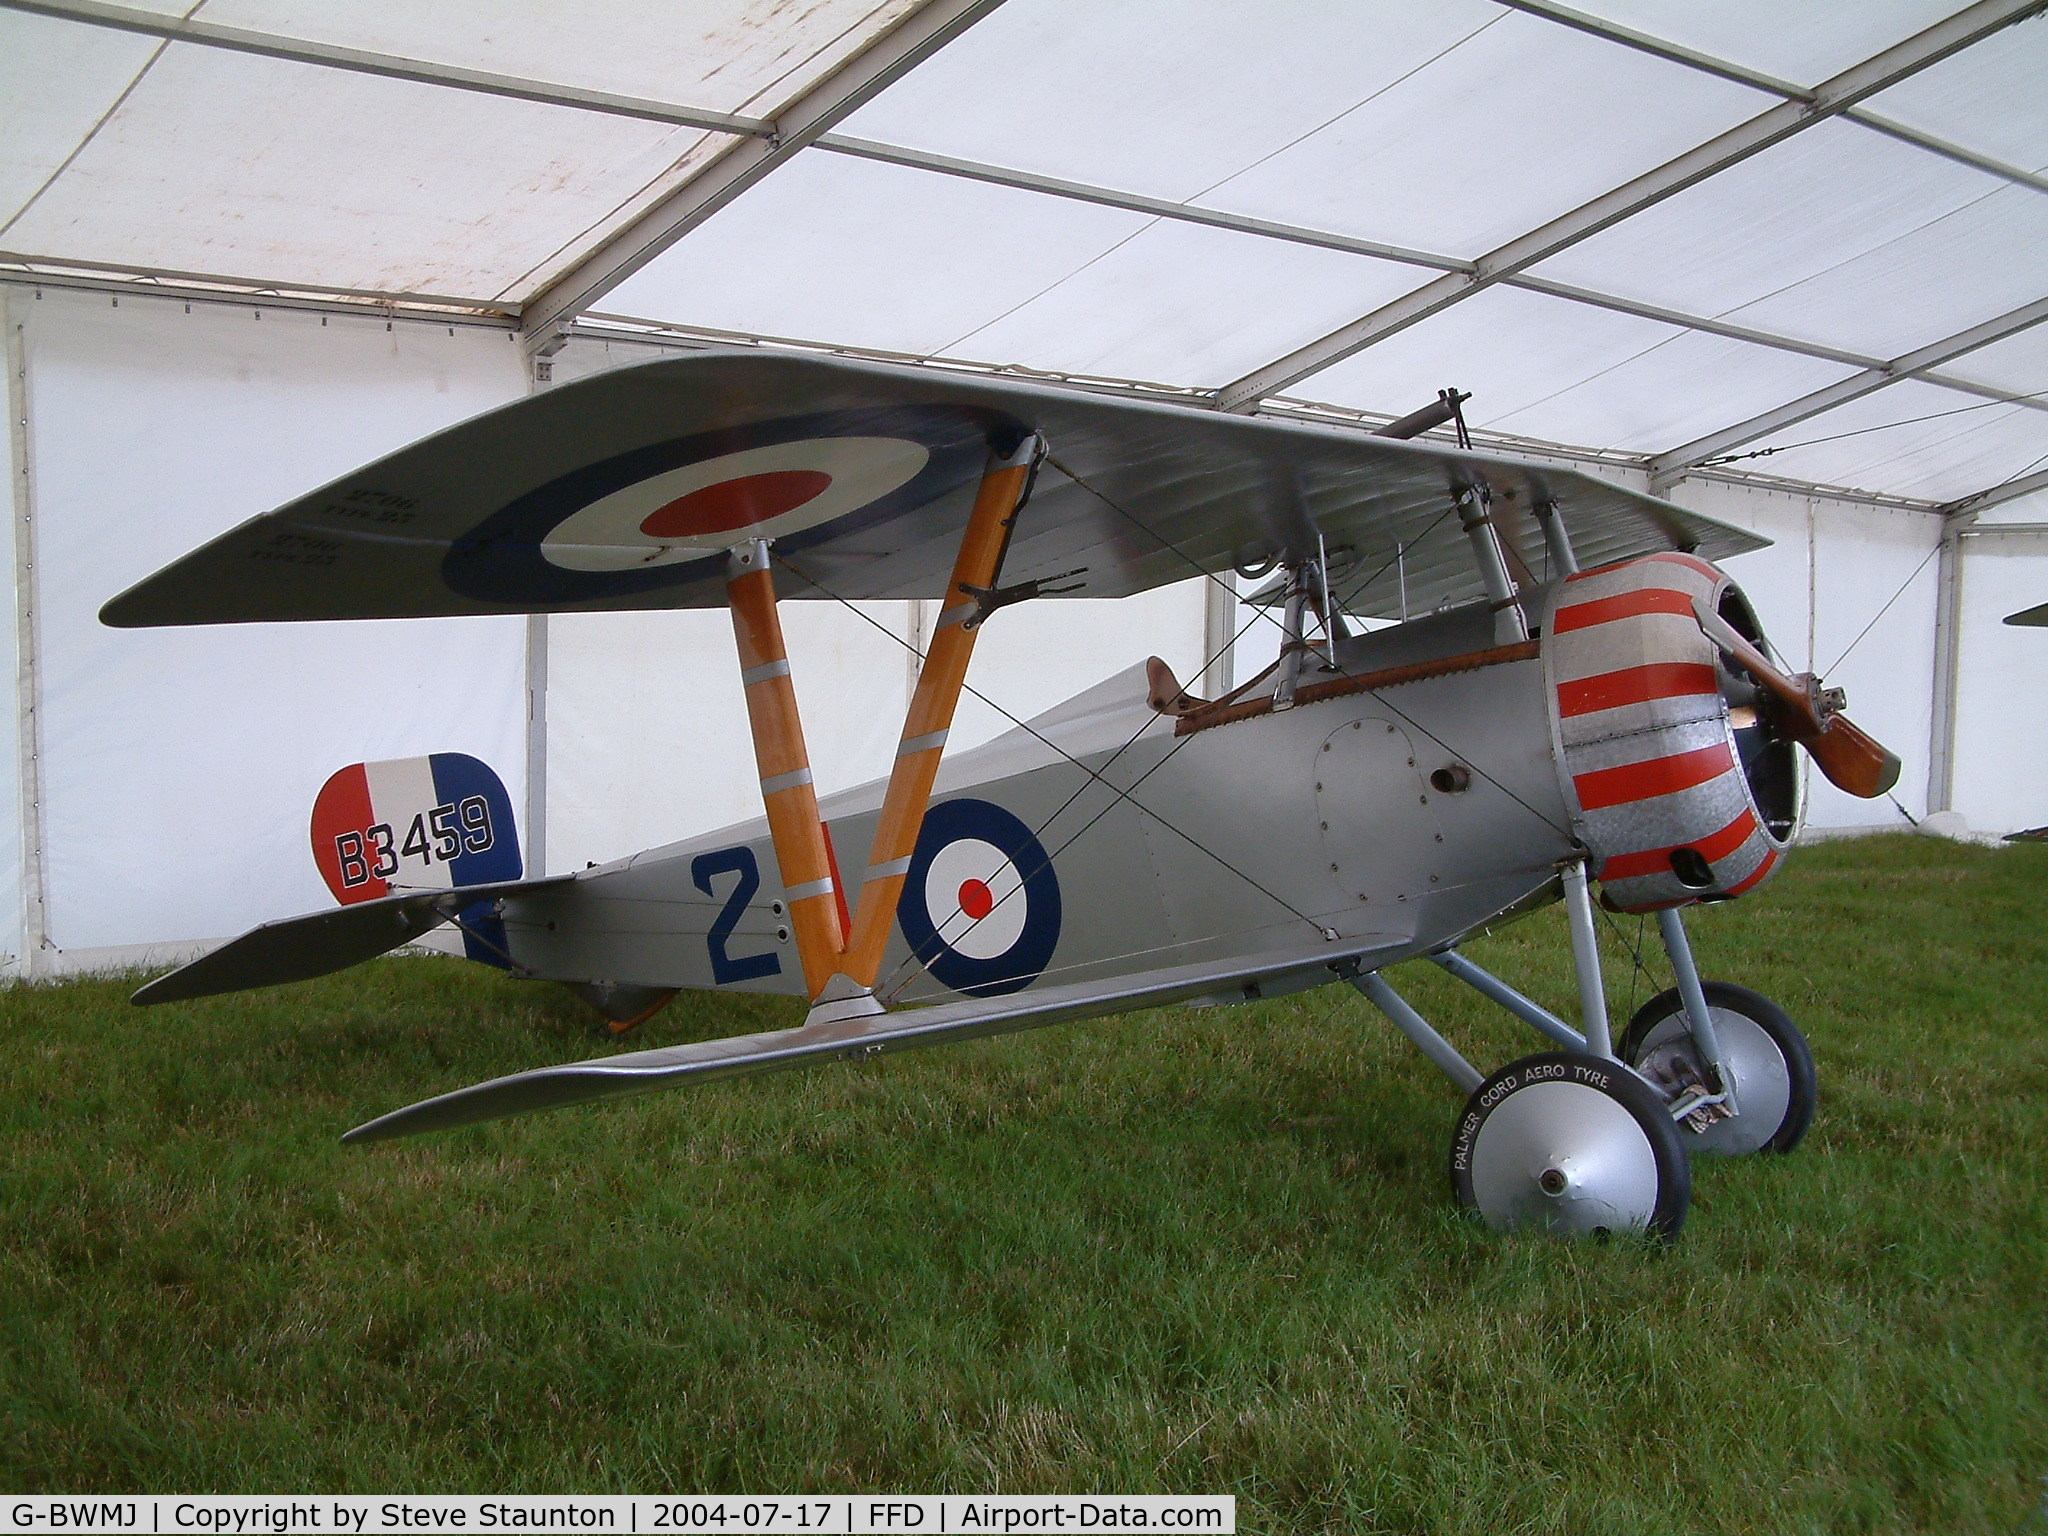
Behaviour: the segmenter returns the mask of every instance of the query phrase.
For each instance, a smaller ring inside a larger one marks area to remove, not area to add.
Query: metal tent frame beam
[[[1939,509],[1947,517],[1973,516],[1996,506],[2048,489],[2048,469],[2014,478],[1957,500]]]
[[[1198,206],[842,135],[822,135],[813,148],[1171,220],[1450,272],[1474,274],[1478,265],[1471,260]],[[1499,284],[1601,309],[1863,369],[1882,369],[1896,365],[1884,359],[1518,272],[1498,279]],[[1984,397],[2048,410],[2048,400],[1922,369],[1914,374],[1927,383]]]
[[[346,48],[269,32],[152,12],[99,0],[0,0],[2,8],[267,57],[624,117],[754,137],[772,137],[778,125],[771,120],[614,93],[590,90],[373,51]],[[1805,102],[1815,99],[1813,90],[1546,0],[1495,0],[1499,4],[1619,45],[1787,100]],[[1858,106],[1843,110],[1842,117],[1921,149],[2037,191],[2048,192],[2048,177],[1943,139]]]
[[[1000,5],[1003,0],[926,0],[770,120],[564,86],[397,56],[331,46],[264,32],[156,14],[99,0],[0,0],[0,7],[248,54],[734,135],[726,149],[624,227],[601,241],[519,307],[526,329],[545,352],[549,335],[853,111]]]
[[[190,285],[202,289],[212,287],[260,298],[356,301],[354,308],[377,311],[434,308],[476,313],[509,319],[517,316],[519,306],[494,299],[418,293],[401,290],[348,288],[240,275],[231,275],[0,250],[0,273],[8,267],[20,267],[24,277],[60,285],[82,274],[105,274],[148,284]]]
[[[1495,0],[1498,4],[1682,66],[1789,100],[1806,102],[1815,98],[1813,90],[1547,0]],[[1856,105],[1841,112],[1841,117],[1911,145],[2033,190],[2048,192],[2048,177],[1953,143]]]
[[[1658,489],[1683,476],[1684,471],[1733,449],[1894,384],[1921,375],[1921,371],[2023,331],[2048,320],[2048,298],[2043,298],[1887,363],[1859,373],[1743,421],[1651,458],[1652,489]]]
[[[1217,393],[1221,410],[1255,411],[1258,401],[1595,234],[1852,107],[1866,97],[1902,81],[2015,22],[2048,8],[2048,0],[1982,0],[1822,83],[1807,99],[1784,101],[1740,125],[1480,257],[1471,272],[1451,272],[1228,385]]]
[[[927,0],[895,26],[819,81],[777,116],[768,135],[741,139],[535,294],[521,308],[527,334],[545,351],[551,332],[583,311],[730,202],[817,139],[831,127],[998,7],[1003,0]]]
[[[206,46],[610,115],[766,138],[777,130],[771,121],[305,41],[276,34],[177,18],[96,0],[0,0],[1,7]],[[810,140],[816,149],[1150,216],[1451,273],[1478,275],[1478,262],[1462,258],[847,136],[823,133]],[[1899,370],[1899,363],[1518,272],[1497,279],[1504,285],[1691,330],[1868,370]],[[511,301],[319,288],[315,286],[0,252],[0,261],[299,294],[333,293],[375,301],[456,306],[519,316],[523,306]],[[1812,92],[1542,0],[1499,0],[1503,4],[1731,80],[1802,101]],[[1927,384],[2048,411],[2048,400],[1921,369],[1912,372]],[[1845,114],[1887,132],[1892,126],[1857,108]],[[1953,148],[1922,136],[1908,140],[1941,154]],[[2034,177],[2031,182],[2048,191],[2048,179]],[[2014,170],[1985,162],[1997,174]],[[1971,164],[1984,159],[1958,151]]]
[[[411,58],[335,46],[277,34],[91,0],[0,0],[1,8],[263,57],[612,115],[741,135],[764,135],[775,126],[765,120],[612,93],[589,90]]]

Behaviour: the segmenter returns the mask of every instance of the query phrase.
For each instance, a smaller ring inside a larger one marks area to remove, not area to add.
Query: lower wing
[[[518,1073],[442,1095],[379,1117],[344,1134],[345,1143],[370,1142],[724,1077],[795,1067],[835,1057],[856,1060],[881,1053],[1210,997],[1234,1002],[1260,996],[1257,982],[1319,972],[1340,964],[1370,969],[1406,956],[1413,944],[1379,942],[1365,949],[1335,945],[1157,970],[990,999],[943,1005],[581,1061]]]

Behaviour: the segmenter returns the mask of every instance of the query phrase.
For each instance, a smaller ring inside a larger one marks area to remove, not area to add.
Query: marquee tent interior
[[[1774,545],[1730,562],[1787,660],[1848,688],[1857,720],[1907,761],[1894,803],[1852,801],[1816,781],[1809,824],[1825,831],[1954,811],[1989,833],[2048,822],[2048,697],[2040,632],[1999,622],[2048,593],[2048,0],[1583,0],[809,0],[326,0],[0,0],[0,288],[6,343],[11,708],[0,708],[0,952],[20,976],[165,960],[267,919],[328,905],[305,840],[312,795],[344,763],[461,750],[494,764],[522,806],[529,869],[574,869],[756,813],[729,627],[718,613],[596,614],[113,632],[95,619],[105,599],[217,533],[437,427],[591,372],[719,344],[796,346],[1371,429],[1457,387],[1480,445],[1586,469],[1763,533]],[[986,737],[1152,652],[1212,685],[1271,654],[1256,614],[1199,579],[1118,603],[1039,601],[990,623],[956,743]],[[822,789],[883,772],[929,612],[917,604],[786,608]]]

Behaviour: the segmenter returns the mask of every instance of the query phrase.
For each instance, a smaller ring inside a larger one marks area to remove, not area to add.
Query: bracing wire
[[[1856,648],[1933,560],[1942,547],[1937,543],[1893,593],[1873,617],[1835,660],[1822,670],[1823,675],[1833,673]]]
[[[2048,454],[2044,454],[2017,472],[1995,485],[1986,488],[1952,505],[1948,510],[1954,512],[1966,510],[1971,503],[1980,501],[2024,479],[2043,464],[2048,462]]]
[[[1127,802],[1321,934],[1322,925],[1136,797],[1133,792],[1171,759],[1188,738],[1176,742],[1154,765],[1127,787],[1115,784],[1029,724],[963,682],[963,688],[1088,777],[1034,832],[1034,837],[1041,837],[1093,781],[1111,792],[1113,799],[1045,857],[1049,861],[1076,841],[1122,800]],[[897,643],[914,652],[914,646],[785,558],[781,563],[796,576],[828,598],[842,605]],[[1147,732],[1154,722],[1148,721],[1104,763],[1105,768]],[[1021,883],[998,899],[990,913],[974,921],[976,926],[1024,888]],[[914,955],[897,968],[878,990],[886,991],[914,959]],[[1020,871],[1025,878],[1036,871]]]
[[[1750,459],[1771,456],[1781,452],[1845,440],[1854,437],[2002,406],[2008,406],[2048,397],[2048,391],[2020,396],[2018,400],[2002,399],[1986,400],[1975,404],[1846,431],[1816,438],[1702,460],[1699,467],[1710,467]]]
[[[1458,751],[1388,700],[1383,690],[1369,690],[1373,700],[1444,751],[1465,762],[1484,779],[1552,829],[1568,837],[1571,833],[1549,816],[1532,805],[1463,752]],[[1211,582],[1219,580],[1188,553],[1049,454],[1046,460],[1071,480]],[[1398,553],[1366,577],[1334,605],[1342,610],[1399,562],[1402,553]],[[1446,506],[1411,544],[1422,541],[1450,515],[1453,508]],[[1233,636],[1231,645],[1262,618],[1285,630],[1271,615],[1260,611]],[[1342,675],[1345,671],[1334,659],[1334,644],[1331,648],[1331,666]]]
[[[1638,914],[1638,929],[1632,939],[1611,913],[1596,903],[1594,907],[1633,962],[1630,983],[1629,1010],[1632,1019],[1636,1006],[1636,993],[1639,982],[1646,982],[1654,989],[1663,990],[1657,986],[1659,978],[1652,974],[1644,959],[1644,936],[1648,919],[1646,914]]]

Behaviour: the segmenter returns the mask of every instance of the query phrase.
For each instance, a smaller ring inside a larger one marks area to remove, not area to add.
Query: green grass
[[[15,987],[0,993],[0,1477],[8,1491],[1184,1491],[1237,1493],[1246,1532],[2048,1531],[2038,1509],[2048,1465],[2048,851],[1891,838],[1805,850],[1773,885],[1693,922],[1703,971],[1776,996],[1812,1038],[1823,1096],[1813,1133],[1791,1158],[1703,1162],[1680,1243],[1570,1246],[1492,1236],[1451,1208],[1443,1162],[1459,1097],[1353,994],[1332,988],[1253,1007],[1149,1014],[812,1072],[728,1083],[377,1147],[342,1149],[341,1129],[430,1092],[595,1050],[573,999],[453,961],[389,960],[308,985],[141,1012],[123,1001],[133,979]],[[1409,997],[1488,1068],[1544,1045],[1428,966],[1390,972]],[[1469,950],[1563,1012],[1574,995],[1555,908]],[[781,1002],[684,1000],[645,1027],[643,1045],[778,1026],[792,1017]],[[1666,983],[1637,976],[1613,942],[1610,985],[1618,1012]]]

